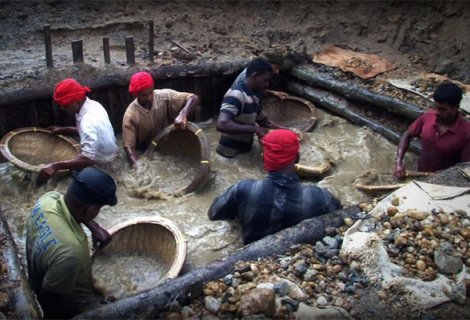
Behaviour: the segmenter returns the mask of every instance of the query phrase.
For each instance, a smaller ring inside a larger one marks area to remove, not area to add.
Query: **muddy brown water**
[[[169,197],[165,196],[148,199],[137,198],[133,189],[146,186],[158,193],[161,187],[166,188],[180,185],[183,181],[188,181],[187,176],[193,169],[186,164],[174,164],[167,159],[156,159],[151,163],[144,161],[139,173],[129,170],[117,178],[119,203],[113,207],[104,207],[96,219],[103,227],[108,228],[132,218],[160,216],[173,220],[180,228],[186,238],[188,247],[185,270],[203,266],[217,259],[225,257],[242,245],[240,228],[236,222],[226,221],[208,221],[207,211],[213,199],[237,181],[249,178],[262,179],[266,174],[262,169],[261,149],[257,138],[251,152],[234,159],[225,159],[214,152],[220,135],[216,130],[213,120],[199,124],[209,139],[211,147],[211,178],[208,184],[199,191],[179,197]],[[372,169],[382,172],[392,170],[396,147],[380,136],[365,128],[355,126],[341,118],[323,113],[315,129],[309,133],[304,133],[301,148],[301,164],[312,166],[319,166],[327,159],[335,164],[322,180],[308,182],[327,188],[339,197],[344,205],[356,204],[369,197],[355,189],[353,183],[355,179],[366,171]],[[9,164],[5,163],[0,165],[1,193],[2,197],[1,206],[17,243],[23,263],[25,263],[24,252],[25,222],[35,201],[46,191],[55,190],[64,193],[71,178],[66,177],[35,188],[34,183],[18,182],[28,175],[20,173]],[[405,161],[411,170],[415,168],[412,164],[416,162],[415,155],[407,154]],[[124,284],[130,292],[135,290],[140,280],[136,280],[137,284]],[[126,270],[131,270],[135,264],[129,260]],[[171,181],[162,185],[165,180]]]

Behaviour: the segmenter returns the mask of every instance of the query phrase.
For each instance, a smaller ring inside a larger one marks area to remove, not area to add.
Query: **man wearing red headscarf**
[[[179,129],[185,129],[187,124],[188,118],[200,104],[200,100],[198,96],[192,93],[180,92],[169,89],[160,89],[154,90],[154,82],[152,76],[146,72],[139,72],[131,76],[129,87],[129,91],[135,99],[128,107],[125,112],[122,125],[124,147],[129,163],[134,167],[137,163],[138,157],[137,150],[144,151],[148,146],[153,138],[163,129],[172,124]]]
[[[90,166],[108,164],[117,156],[117,146],[115,140],[114,132],[107,113],[103,106],[98,102],[88,98],[86,94],[90,92],[89,88],[80,84],[74,79],[68,78],[58,83],[55,88],[53,97],[60,109],[70,115],[75,116],[76,120],[76,127],[59,127],[55,126],[49,127],[54,134],[78,134],[80,137],[80,144],[81,152],[75,159],[64,161],[55,162],[44,167],[40,172],[42,179],[48,179],[57,172],[63,170],[79,170]]]
[[[208,215],[210,220],[239,219],[241,223],[244,243],[247,244],[296,224],[303,220],[331,212],[341,208],[341,202],[328,191],[311,184],[301,183],[296,173],[295,165],[299,159],[299,138],[294,132],[284,129],[270,131],[262,140],[264,169],[270,174],[263,180],[243,180],[232,186],[214,200],[209,210]]]

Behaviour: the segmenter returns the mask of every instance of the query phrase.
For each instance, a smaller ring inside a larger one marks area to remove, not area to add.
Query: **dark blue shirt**
[[[277,172],[272,172],[263,180],[243,180],[227,189],[224,194],[216,198],[210,208],[208,214],[210,220],[239,219],[242,226],[243,239],[245,244],[252,242],[296,224],[303,220],[331,212],[341,208],[341,203],[328,191],[313,185],[301,183],[297,175]]]

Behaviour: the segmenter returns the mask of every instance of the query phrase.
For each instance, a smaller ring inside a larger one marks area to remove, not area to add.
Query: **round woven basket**
[[[60,135],[55,135],[49,130],[33,127],[26,127],[17,129],[9,132],[0,140],[0,151],[7,160],[19,167],[25,170],[37,172],[45,165],[59,161],[64,161],[74,159],[80,152],[80,145],[73,139]]]
[[[202,129],[192,122],[188,122],[186,130],[175,129],[174,125],[170,125],[157,135],[151,142],[144,155],[151,160],[156,153],[178,157],[185,157],[197,162],[198,166],[197,172],[189,182],[181,189],[172,191],[172,195],[182,195],[193,191],[205,184],[208,181],[210,172],[210,146],[207,138]]]
[[[426,172],[407,172],[406,176],[406,180],[400,180],[392,174],[388,173],[381,173],[368,171],[362,175],[357,178],[354,184],[354,187],[359,190],[366,193],[383,193],[393,191],[402,187],[406,185],[413,180],[420,177],[424,177],[432,175],[432,173]]]
[[[170,220],[160,217],[151,217],[147,218],[135,218],[119,224],[108,230],[112,237],[112,241],[105,247],[97,250],[92,254],[94,258],[101,254],[116,255],[125,254],[146,255],[158,258],[158,262],[162,264],[162,269],[166,271],[160,280],[176,277],[182,269],[186,256],[186,241],[183,234],[175,224]]]
[[[312,130],[317,121],[317,115],[315,106],[310,102],[301,98],[293,96],[288,96],[282,99],[274,97],[269,97],[262,101],[262,109],[269,119],[282,126],[290,128],[296,128],[305,131]]]

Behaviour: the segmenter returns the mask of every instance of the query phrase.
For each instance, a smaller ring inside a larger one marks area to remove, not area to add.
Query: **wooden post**
[[[81,40],[75,40],[71,42],[72,48],[73,59],[73,63],[82,62],[84,61],[83,56],[83,41]]]
[[[51,37],[50,29],[50,25],[45,25],[44,28],[45,45],[46,55],[46,62],[47,68],[53,68],[52,52]]]
[[[104,37],[103,40],[103,45],[104,59],[106,64],[110,64],[111,60],[110,59],[110,50],[109,39],[108,37]]]
[[[126,47],[127,65],[134,65],[135,63],[135,54],[134,41],[132,36],[127,36],[125,39]]]
[[[150,62],[154,62],[154,22],[155,21],[151,20],[149,22],[149,58]]]

